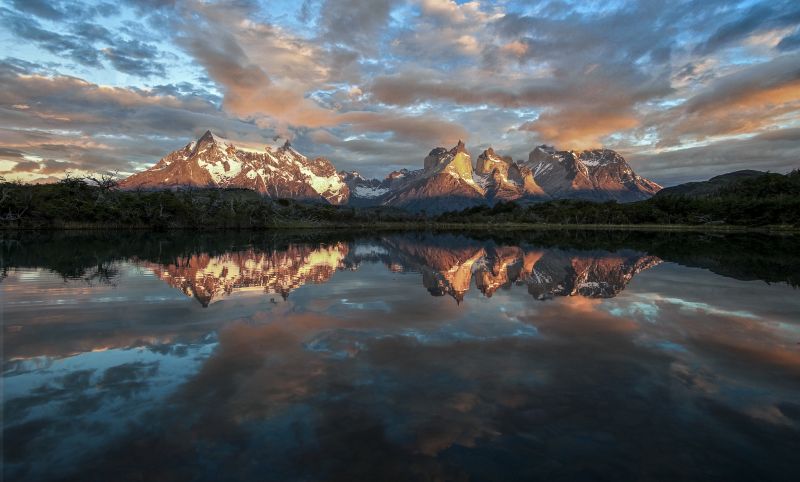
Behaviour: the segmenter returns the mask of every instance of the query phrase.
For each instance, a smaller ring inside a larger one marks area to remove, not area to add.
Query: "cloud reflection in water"
[[[461,236],[400,235],[323,244],[298,242],[270,251],[250,246],[213,254],[191,253],[160,264],[136,256],[120,261],[114,286],[62,280],[43,269],[16,268],[2,283],[5,307],[4,409],[5,475],[9,478],[73,478],[241,480],[606,479],[788,480],[800,442],[800,354],[796,316],[800,303],[792,286],[738,280],[668,262],[634,248],[609,250],[500,243]],[[74,304],[48,303],[54,293]]]

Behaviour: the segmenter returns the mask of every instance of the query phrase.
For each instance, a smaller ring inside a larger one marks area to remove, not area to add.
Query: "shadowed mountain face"
[[[3,311],[3,475],[5,480],[633,480],[794,480],[800,430],[797,272],[800,261],[797,237],[719,234],[552,231],[488,233],[346,233],[326,233],[120,233],[8,232],[0,234],[0,293]]]
[[[530,153],[526,166],[532,170],[534,178],[549,196],[556,198],[571,198],[601,201],[606,200],[615,200],[623,202],[637,201],[649,198],[660,190],[661,186],[636,174],[621,155],[612,150],[606,149],[587,150],[582,152],[566,151],[558,151],[551,146],[541,145]]]

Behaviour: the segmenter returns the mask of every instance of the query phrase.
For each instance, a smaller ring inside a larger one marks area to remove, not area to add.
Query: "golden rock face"
[[[455,155],[453,159],[446,168],[464,179],[471,179],[473,170],[470,155],[464,152],[460,152]]]

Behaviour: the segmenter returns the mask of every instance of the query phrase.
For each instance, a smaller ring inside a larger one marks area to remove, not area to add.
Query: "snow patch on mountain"
[[[376,187],[364,186],[360,185],[355,187],[353,194],[358,197],[367,198],[376,198],[381,196],[387,193],[391,189],[384,187]]]

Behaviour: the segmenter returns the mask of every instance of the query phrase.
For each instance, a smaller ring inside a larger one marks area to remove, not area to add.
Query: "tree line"
[[[68,177],[55,184],[32,185],[0,179],[0,228],[54,228],[129,227],[156,229],[266,229],[279,227],[371,225],[385,223],[417,225],[454,224],[494,224],[635,225],[642,224],[665,225],[800,226],[800,170],[784,175],[770,173],[732,183],[711,194],[695,197],[668,195],[632,203],[556,200],[536,203],[502,202],[434,215],[408,212],[398,208],[337,206],[285,199],[272,199],[246,189],[188,188],[154,191],[122,191],[112,176]]]

